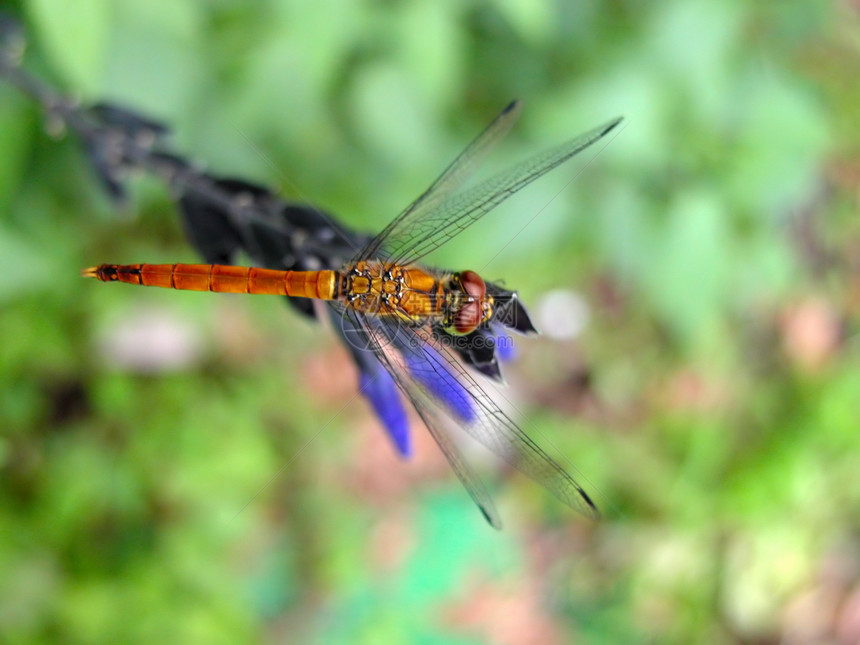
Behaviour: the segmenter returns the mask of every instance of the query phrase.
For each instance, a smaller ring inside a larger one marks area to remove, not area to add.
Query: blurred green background
[[[474,269],[519,290],[545,335],[517,341],[518,357],[505,371],[524,428],[584,478],[606,515],[598,524],[575,515],[535,485],[477,451],[471,456],[491,484],[507,527],[499,534],[486,525],[421,427],[414,461],[400,463],[357,390],[355,370],[331,333],[288,311],[280,302],[101,285],[78,277],[79,268],[99,263],[194,261],[166,189],[153,179],[139,179],[128,211],[118,215],[100,191],[75,140],[50,137],[36,105],[0,83],[0,639],[4,642],[318,642],[323,643],[860,642],[860,369],[858,335],[860,316],[860,10],[855,2],[614,1],[364,2],[35,0],[6,5],[25,21],[31,38],[24,67],[71,95],[122,102],[174,126],[176,148],[213,170],[277,187],[285,197],[329,209],[355,228],[378,230],[426,187],[462,147],[513,97],[526,102],[520,124],[487,163],[492,170],[622,114],[625,127],[587,167],[598,146],[528,188],[433,258],[437,264]]]

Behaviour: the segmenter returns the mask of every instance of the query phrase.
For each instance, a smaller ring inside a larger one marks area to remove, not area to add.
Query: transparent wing
[[[510,130],[521,112],[522,105],[520,101],[513,101],[494,119],[486,129],[467,146],[423,194],[413,202],[361,251],[355,258],[357,260],[377,257],[383,242],[391,236],[397,237],[403,226],[401,222],[405,220],[412,221],[419,220],[454,191],[470,176],[487,154]]]
[[[444,347],[436,346],[433,351],[426,351],[432,341],[430,329],[405,327],[400,331],[409,338],[408,343],[399,345],[399,350],[407,355],[408,372],[395,372],[395,379],[399,381],[410,374],[416,379],[422,380],[420,371],[425,370],[436,376],[452,372],[470,395],[474,406],[474,418],[468,422],[458,419],[457,426],[509,464],[548,490],[562,502],[589,517],[596,519],[600,515],[594,503],[579,483],[553,459],[548,455],[521,429],[500,408]]]
[[[435,184],[411,206],[399,216],[359,254],[365,258],[378,258],[404,265],[412,264],[447,242],[519,190],[541,176],[577,154],[603,137],[620,123],[621,118],[616,118],[556,147],[547,150],[460,193],[445,191],[443,199],[431,198],[428,205],[427,194],[434,190]],[[505,123],[504,111],[484,133],[492,131],[498,122]],[[468,156],[473,144],[451,166],[456,167],[463,156]]]
[[[472,469],[448,434],[447,424],[451,422],[439,413],[438,406],[433,405],[424,392],[410,378],[398,378],[395,366],[399,358],[393,354],[392,339],[396,333],[396,329],[391,333],[381,333],[377,324],[377,332],[369,331],[362,316],[336,302],[331,302],[330,306],[348,321],[348,326],[361,337],[354,336],[350,339],[355,345],[373,353],[392,376],[400,389],[406,394],[469,495],[475,503],[489,524],[497,529],[501,529],[502,525],[501,519],[491,497],[479,477]]]
[[[445,348],[434,342],[431,329],[424,327],[396,326],[379,317],[355,316],[356,320],[373,344],[374,350],[402,390],[409,398],[446,454],[446,446],[454,445],[448,434],[450,428],[459,428],[514,467],[544,487],[565,504],[591,518],[600,517],[597,508],[580,484],[516,425],[496,404]],[[485,505],[490,498],[476,476],[470,470],[464,479],[462,458],[448,459],[473,498],[486,515]],[[428,384],[455,379],[458,391],[463,392],[469,406],[468,411],[457,401],[452,402],[448,391],[442,392]]]

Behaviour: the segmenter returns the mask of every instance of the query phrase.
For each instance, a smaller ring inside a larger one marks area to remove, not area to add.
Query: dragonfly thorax
[[[341,277],[340,297],[349,307],[366,315],[392,316],[413,324],[422,324],[428,321],[437,321],[450,334],[463,335],[470,333],[491,318],[493,309],[493,298],[487,294],[485,282],[473,270],[458,273],[438,274],[416,266],[387,265],[378,261],[361,261],[342,270]]]
[[[427,319],[438,315],[438,290],[441,282],[437,276],[417,267],[404,267],[396,264],[388,265],[378,261],[361,261],[341,271],[341,298],[352,308],[366,315],[394,316],[412,323],[422,323]]]

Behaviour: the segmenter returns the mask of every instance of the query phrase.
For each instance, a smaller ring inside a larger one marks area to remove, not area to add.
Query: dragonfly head
[[[464,335],[469,334],[492,317],[493,309],[493,297],[487,294],[485,282],[478,274],[472,271],[464,271],[452,275],[448,286],[452,294],[451,302],[445,325],[445,330],[454,335]]]

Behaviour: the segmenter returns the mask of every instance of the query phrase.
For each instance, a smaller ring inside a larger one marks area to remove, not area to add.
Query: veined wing
[[[449,434],[452,428],[459,428],[514,467],[544,487],[565,504],[591,518],[599,518],[599,511],[580,484],[516,425],[466,371],[446,348],[436,344],[428,327],[397,326],[380,317],[352,315],[370,340],[375,352],[419,413],[472,497],[492,525],[497,526],[495,511],[486,490],[458,453],[452,458],[450,451],[454,444]],[[432,383],[453,383],[457,385],[441,393]],[[346,316],[352,312],[344,309]]]
[[[427,391],[417,386],[408,375],[403,374],[402,355],[398,356],[396,345],[404,340],[397,338],[398,331],[396,326],[385,332],[380,328],[389,324],[376,318],[373,322],[377,331],[371,331],[368,326],[368,319],[336,302],[329,303],[338,315],[346,318],[350,328],[361,335],[360,339],[353,337],[358,345],[373,353],[387,371],[394,379],[398,387],[406,394],[464,487],[489,524],[497,529],[501,529],[502,522],[492,499],[481,480],[468,463],[449,435],[450,415],[443,414],[440,405],[434,402]]]
[[[620,123],[621,118],[616,118],[558,146],[542,152],[460,193],[450,193],[442,200],[434,199],[430,208],[423,206],[424,195],[416,202],[421,208],[411,206],[398,217],[359,254],[364,257],[377,257],[400,264],[407,265],[416,262],[457,235],[505,200],[536,179],[577,154],[603,137]],[[503,113],[487,130],[492,129],[506,113]],[[469,147],[461,156],[466,155],[473,146]],[[451,167],[458,164],[459,159]]]
[[[425,213],[431,210],[459,187],[474,171],[487,154],[509,131],[521,113],[522,103],[516,100],[508,105],[455,159],[431,185],[360,252],[355,258],[356,260],[374,258],[379,254],[381,245],[391,235],[397,235],[397,231],[402,229],[402,220],[412,221],[420,220]]]

